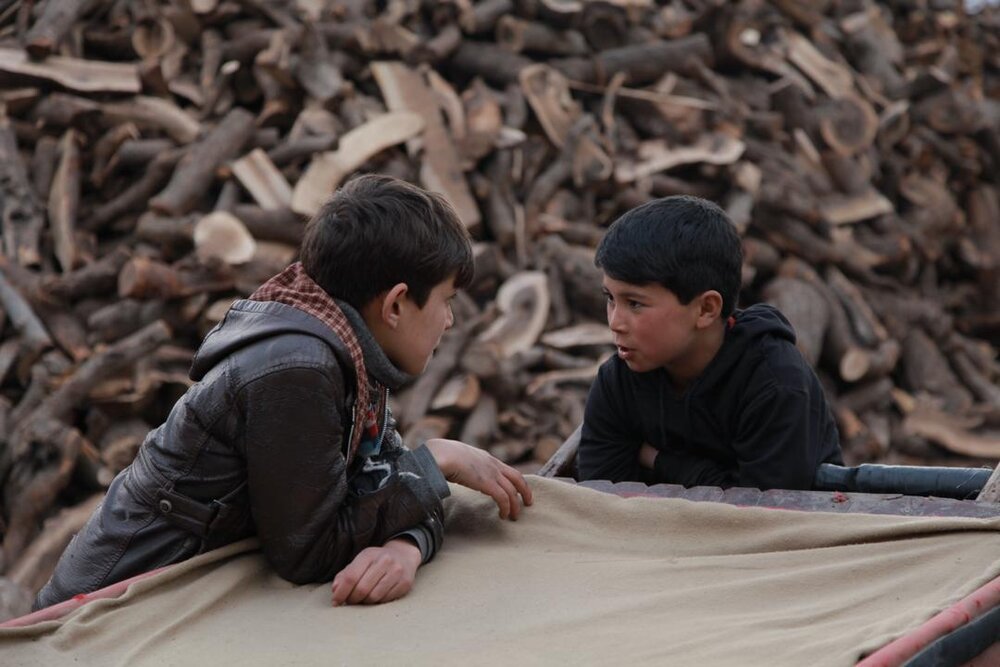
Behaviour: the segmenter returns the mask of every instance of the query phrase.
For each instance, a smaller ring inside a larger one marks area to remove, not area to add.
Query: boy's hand
[[[391,601],[402,597],[411,590],[421,559],[421,553],[417,546],[405,538],[392,539],[381,547],[369,547],[358,553],[351,563],[337,574],[332,583],[332,606],[344,604],[374,604]]]
[[[485,451],[455,440],[435,438],[425,443],[447,480],[462,485],[490,496],[497,504],[501,519],[517,520],[520,512],[518,493],[526,506],[532,504],[532,494],[522,474],[513,468],[503,463]]]
[[[644,468],[652,470],[654,467],[655,461],[659,451],[648,443],[643,443],[639,449],[638,458],[639,465]]]

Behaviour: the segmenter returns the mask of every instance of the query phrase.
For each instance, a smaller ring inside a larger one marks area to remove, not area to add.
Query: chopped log
[[[292,188],[285,179],[263,150],[257,148],[233,163],[231,168],[234,175],[263,209],[285,209],[290,206],[292,197]]]
[[[473,35],[492,32],[500,18],[509,14],[515,9],[511,0],[482,0],[481,2],[471,3],[460,6],[459,24],[463,32]]]
[[[562,31],[556,30],[542,23],[527,21],[508,14],[499,19],[496,26],[496,40],[500,45],[514,53],[527,52],[551,56],[582,56],[589,50],[582,34],[575,31]]]
[[[58,56],[50,56],[42,62],[34,62],[28,59],[27,53],[18,49],[0,47],[0,72],[44,80],[55,83],[78,92],[140,93],[141,87],[137,66],[129,64],[106,62]]]
[[[324,153],[313,159],[308,168],[295,185],[292,196],[291,209],[297,213],[310,216],[315,214],[347,175],[351,173],[372,157],[387,148],[412,138],[424,128],[424,122],[418,114],[403,111],[384,114],[353,130],[341,137],[338,150]]]
[[[508,357],[517,352],[529,349],[538,339],[546,324],[549,308],[549,295],[547,285],[547,278],[544,273],[527,271],[517,273],[505,282],[497,292],[496,302],[501,316],[478,337],[479,342],[495,345],[502,356]]]
[[[417,425],[425,415],[439,388],[451,374],[458,363],[474,329],[481,323],[477,316],[463,321],[445,333],[434,355],[429,362],[427,367],[413,385],[409,393],[410,397],[400,415],[400,422],[406,428]]]
[[[972,397],[955,376],[944,356],[930,338],[920,329],[914,327],[902,341],[903,367],[903,376],[909,389],[914,392],[924,391],[943,399],[945,407],[950,410],[962,411],[972,405]]]
[[[4,201],[0,210],[5,255],[23,266],[32,266],[40,263],[39,237],[44,221],[42,212],[18,152],[17,140],[7,117],[0,115],[0,197]]]
[[[485,449],[487,444],[498,430],[498,404],[496,399],[488,394],[484,394],[466,419],[459,434],[458,439],[463,442],[473,446]]]
[[[140,256],[131,258],[125,265],[118,276],[118,294],[123,299],[173,299],[186,297],[205,292],[223,291],[232,287],[233,283],[232,278],[215,274],[211,270],[193,271],[186,270],[182,267],[171,266]]]
[[[571,129],[582,113],[580,105],[572,100],[566,78],[556,70],[545,65],[538,64],[524,68],[519,75],[520,84],[526,98],[551,142],[558,148],[564,148]]]
[[[859,222],[883,215],[895,213],[895,208],[890,200],[873,188],[868,187],[864,192],[851,195],[831,195],[824,198],[820,205],[819,211],[823,220],[833,225],[845,225]]]
[[[44,3],[42,13],[34,23],[24,38],[25,49],[34,60],[42,60],[56,52],[57,48],[74,24],[93,7],[94,1],[56,0]]]
[[[643,142],[639,152],[640,161],[621,160],[616,166],[614,172],[616,181],[621,184],[630,183],[644,177],[682,165],[701,163],[720,165],[734,164],[743,154],[745,145],[740,141],[725,135],[707,135],[693,145],[672,149],[664,141],[656,139]]]
[[[91,262],[76,270],[57,276],[49,276],[43,282],[43,289],[55,297],[70,302],[89,296],[97,296],[116,289],[118,274],[131,256],[131,252],[121,244],[98,260]]]
[[[954,453],[975,457],[995,460],[1000,458],[1000,435],[981,435],[970,430],[976,425],[976,421],[954,416],[925,405],[907,415],[903,422],[903,430],[909,434],[924,437]]]
[[[448,63],[461,71],[473,76],[480,76],[490,83],[503,87],[517,81],[521,70],[532,64],[532,60],[494,44],[467,40],[462,42],[452,55]]]
[[[137,96],[118,102],[106,102],[101,105],[102,112],[106,118],[116,123],[131,122],[142,128],[147,127],[162,130],[176,142],[182,144],[191,143],[199,137],[202,128],[196,119],[169,101],[154,97]]]
[[[200,219],[193,228],[193,241],[199,257],[204,260],[216,259],[231,265],[241,264],[250,260],[254,255],[256,248],[256,242],[242,222],[235,216],[223,211],[216,211]]]
[[[424,152],[420,173],[421,183],[428,189],[442,193],[455,208],[460,218],[469,229],[473,230],[479,225],[481,218],[478,207],[470,192],[462,170],[456,148],[440,120],[439,106],[430,87],[424,83],[419,73],[403,64],[381,62],[372,65],[372,73],[379,85],[389,109],[397,112],[407,111],[419,114],[425,121],[421,146]],[[407,145],[412,154],[416,147],[412,141]]]
[[[591,322],[584,322],[572,326],[548,332],[541,336],[541,342],[546,345],[561,350],[582,347],[613,345],[613,335],[607,325]]]
[[[436,415],[429,415],[423,417],[407,429],[403,434],[403,439],[410,448],[414,448],[433,438],[444,438],[448,436],[452,428],[453,420],[451,417]]]
[[[44,136],[36,143],[31,165],[32,182],[36,196],[40,201],[48,196],[58,163],[59,143],[54,137]]]
[[[166,188],[149,202],[150,209],[170,215],[179,215],[189,212],[196,204],[198,200],[212,185],[214,172],[216,168],[236,155],[250,138],[254,120],[252,114],[242,109],[233,109],[206,137],[192,147],[179,162]]]
[[[8,262],[0,262],[0,303],[20,337],[25,356],[31,359],[26,363],[32,363],[39,354],[53,344],[44,326],[27,301],[13,284],[8,280],[7,273],[10,269]]]
[[[833,293],[837,296],[844,308],[851,322],[853,330],[862,344],[869,346],[875,346],[889,339],[889,334],[859,289],[841,272],[836,267],[830,266],[825,273],[826,281]]]
[[[446,382],[437,392],[430,405],[431,411],[445,411],[467,413],[477,404],[482,394],[479,382],[475,375],[469,374],[461,374],[454,377]]]
[[[117,421],[109,425],[99,441],[100,456],[102,461],[112,473],[117,474],[132,462],[139,448],[151,430],[148,424],[142,420],[134,418],[122,421]]]
[[[68,273],[77,267],[81,259],[74,233],[80,196],[80,179],[81,159],[75,130],[69,129],[64,135],[60,143],[60,160],[49,194],[49,218],[56,256],[64,273]]]
[[[851,94],[854,89],[854,78],[849,69],[840,63],[832,61],[825,56],[809,41],[797,32],[792,32],[786,35],[787,55],[790,62],[797,67],[826,93],[830,98],[839,98]]]
[[[713,62],[713,51],[710,42],[705,34],[699,33],[675,40],[660,40],[605,50],[590,58],[570,58],[553,60],[550,64],[571,79],[587,83],[604,83],[620,72],[626,74],[626,84],[634,86],[647,84],[660,78],[664,72],[676,72],[689,75],[695,70],[694,61],[699,60],[707,65]]]
[[[596,376],[600,368],[612,355],[606,352],[596,362],[581,368],[562,369],[544,372],[536,376],[525,388],[526,395],[530,397],[540,393],[544,390],[558,386],[568,382],[579,383],[588,388]]]
[[[23,422],[16,426],[9,445],[10,464],[0,468],[0,478],[5,479],[5,505],[10,508],[10,524],[2,545],[7,562],[15,562],[26,546],[35,529],[38,518],[47,510],[68,481],[84,438],[76,429],[62,423],[85,398],[94,385],[135,362],[169,339],[171,332],[163,322],[157,322],[88,359]],[[38,474],[25,476],[31,465],[30,451],[33,444],[50,446],[58,453],[57,462]]]
[[[104,493],[98,493],[72,507],[62,510],[56,515],[46,521],[40,534],[9,569],[8,574],[9,578],[31,591],[40,590],[49,579],[60,557],[74,535],[81,530],[88,519],[104,498]]]
[[[142,177],[115,198],[95,209],[85,223],[90,231],[97,231],[111,223],[113,223],[126,214],[136,210],[148,202],[150,197],[162,187],[167,181],[184,154],[182,149],[176,149],[159,154],[144,172]]]
[[[829,326],[831,311],[822,292],[809,282],[798,278],[779,276],[770,281],[762,293],[766,301],[778,308],[791,324],[795,335],[796,346],[810,366],[817,366],[823,347],[824,337]]]

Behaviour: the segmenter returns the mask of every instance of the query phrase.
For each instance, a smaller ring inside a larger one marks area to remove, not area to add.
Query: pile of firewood
[[[0,304],[0,473],[3,539],[0,613],[14,609],[43,584],[60,552],[108,484],[188,385],[187,368],[201,338],[230,305],[293,260],[305,221],[340,183],[356,172],[379,171],[412,180],[448,196],[476,239],[477,277],[456,308],[458,317],[425,374],[394,403],[404,437],[453,436],[531,470],[548,458],[581,420],[588,384],[612,350],[592,249],[615,216],[654,197],[684,193],[710,198],[726,208],[746,241],[743,306],[763,299],[779,306],[796,327],[802,352],[817,368],[833,400],[849,462],[994,464],[1000,455],[1000,13],[967,16],[958,0],[738,0],[385,0],[35,0],[0,0]]]

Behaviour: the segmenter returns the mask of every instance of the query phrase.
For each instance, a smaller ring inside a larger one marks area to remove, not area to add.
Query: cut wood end
[[[614,343],[613,335],[608,326],[594,322],[589,322],[549,332],[541,336],[541,343],[557,349],[565,349],[585,346],[610,345]]]
[[[537,271],[524,271],[514,275],[503,284],[498,291],[496,302],[502,314],[478,339],[482,342],[489,342],[498,346],[504,356],[509,356],[528,349],[535,343],[543,330],[548,317],[550,302],[547,277],[545,273]]]
[[[217,211],[203,217],[196,223],[193,234],[194,242],[198,256],[203,259],[214,258],[231,265],[241,264],[249,261],[255,255],[256,243],[243,223],[232,214],[222,211]]]

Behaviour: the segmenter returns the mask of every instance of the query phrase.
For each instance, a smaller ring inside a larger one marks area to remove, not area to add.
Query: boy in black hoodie
[[[597,250],[595,264],[603,271],[608,320],[619,353],[602,366],[589,394],[578,454],[579,478],[730,487],[809,489],[820,463],[842,463],[837,427],[817,377],[796,348],[794,332],[779,310],[765,304],[738,311],[735,307],[741,283],[742,243],[731,221],[719,207],[702,199],[679,196],[652,201],[627,212],[610,227]]]

